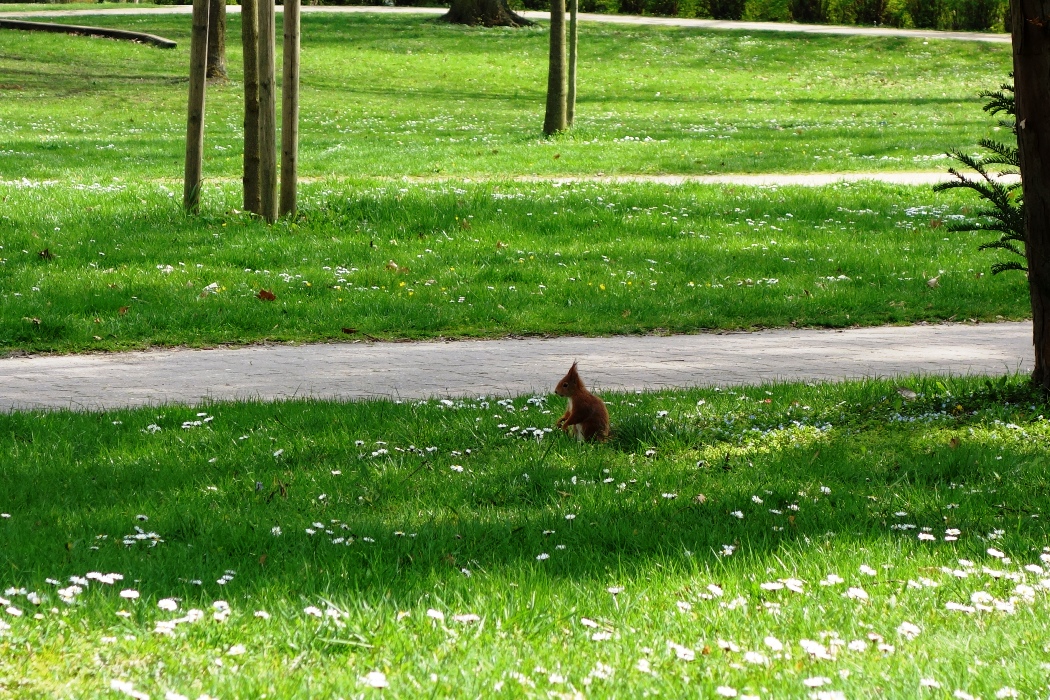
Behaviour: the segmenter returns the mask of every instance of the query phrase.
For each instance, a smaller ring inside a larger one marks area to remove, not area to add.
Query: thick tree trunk
[[[567,125],[570,129],[574,123],[576,99],[578,25],[577,19],[578,11],[578,0],[569,0],[568,67],[567,90],[567,108],[566,117]]]
[[[276,99],[275,68],[275,0],[259,0],[258,5],[259,31],[259,49],[258,53],[260,113],[259,124],[261,215],[272,224],[277,218]]]
[[[550,47],[548,83],[546,109],[543,131],[548,136],[567,129],[567,99],[565,9],[565,0],[551,0]]]
[[[1035,367],[1032,377],[1033,382],[1050,391],[1050,169],[1050,51],[1050,0],[1011,0],[1011,18],[1018,141],[1025,212],[1025,238],[1030,296],[1033,318],[1033,338],[1035,354]]]
[[[226,64],[226,7],[225,0],[210,0],[207,67],[207,79],[212,80],[226,80],[228,76]]]
[[[445,22],[475,26],[484,26],[488,27],[499,26],[519,27],[532,26],[534,23],[511,10],[507,0],[451,0],[449,12],[438,19]]]
[[[205,74],[209,17],[209,0],[194,0],[192,20],[187,126],[186,154],[184,180],[184,208],[191,213],[197,213],[199,209],[200,193],[202,181],[202,165],[204,138],[204,123],[206,80]]]
[[[259,96],[258,39],[259,28],[258,21],[258,0],[242,0],[242,45],[244,65],[244,94],[245,102],[244,131],[243,184],[244,192],[243,209],[261,216],[259,126],[260,107]]]

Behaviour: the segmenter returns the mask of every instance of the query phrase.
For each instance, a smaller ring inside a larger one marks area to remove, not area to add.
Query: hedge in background
[[[1009,0],[579,0],[580,12],[637,14],[734,20],[868,25],[879,25],[947,30],[1004,31]],[[306,0],[309,5],[350,5],[447,6],[448,2],[439,0]],[[548,10],[550,0],[510,0],[513,9]],[[158,4],[190,4],[188,0],[152,0]],[[37,0],[50,5],[57,0]]]
[[[640,14],[738,20],[836,24],[879,25],[948,30],[1003,31],[1009,0],[580,0],[580,11]],[[516,0],[526,9],[547,9],[550,0]],[[399,3],[413,4],[407,0],[395,0]]]
[[[1003,31],[1009,0],[747,0],[739,19],[762,21],[791,21],[809,23],[880,25],[948,30]],[[709,0],[721,3],[726,0]],[[702,12],[696,16],[704,16]]]

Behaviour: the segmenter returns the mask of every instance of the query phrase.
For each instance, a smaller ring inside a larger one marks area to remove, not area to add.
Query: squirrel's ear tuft
[[[577,367],[578,361],[574,361],[570,369],[570,371],[577,371]]]

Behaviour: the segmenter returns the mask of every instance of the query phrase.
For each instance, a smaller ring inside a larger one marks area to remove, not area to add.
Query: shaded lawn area
[[[360,695],[384,673],[392,696],[537,695],[582,693],[597,697],[714,694],[719,686],[762,697],[806,697],[817,688],[848,696],[946,697],[956,690],[989,698],[1006,686],[1028,698],[1045,692],[1048,630],[1047,439],[1045,408],[1020,378],[905,380],[917,397],[908,401],[890,381],[608,395],[615,437],[605,445],[580,445],[546,431],[562,408],[556,396],[414,402],[223,404],[90,413],[0,415],[0,582],[8,610],[0,615],[0,695],[109,697],[113,679],[152,694],[295,697]],[[935,681],[942,690],[920,690],[920,679]]]
[[[917,39],[748,34],[690,29],[583,24],[576,130],[554,141],[540,138],[548,47],[545,27],[518,30],[463,28],[416,16],[310,14],[303,17],[300,175],[304,176],[572,174],[925,170],[938,165],[948,147],[972,148],[991,126],[975,93],[999,85],[1010,71],[1009,46]],[[0,156],[2,178],[106,180],[113,176],[143,178],[180,177],[184,148],[190,17],[186,16],[97,16],[75,21],[145,31],[178,40],[179,49],[163,51],[129,43],[10,31],[0,33],[0,123],[5,136]],[[242,99],[238,15],[229,16],[227,49],[232,82],[208,88],[205,175],[238,177],[241,159]]]
[[[868,184],[822,188],[750,188],[746,187],[511,183],[418,185],[365,182],[319,182],[303,188],[299,221],[268,227],[236,212],[241,197],[235,184],[207,186],[203,217],[185,217],[173,186],[117,183],[79,188],[66,185],[0,187],[9,204],[0,221],[8,232],[0,254],[0,348],[62,352],[172,345],[383,338],[496,337],[521,334],[588,335],[796,326],[839,327],[922,321],[1023,319],[1030,313],[1026,284],[1020,274],[986,274],[997,254],[976,250],[988,234],[947,233],[947,225],[973,211],[971,199],[913,188]],[[257,298],[262,289],[274,294],[272,302]]]

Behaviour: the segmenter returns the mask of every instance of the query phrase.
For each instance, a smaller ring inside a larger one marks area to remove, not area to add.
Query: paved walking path
[[[408,343],[353,343],[292,346],[254,346],[236,349],[191,350],[183,349],[127,353],[59,356],[35,356],[0,359],[0,411],[35,408],[89,410],[170,403],[193,404],[209,399],[277,399],[315,397],[343,399],[450,397],[548,392],[574,359],[579,361],[582,375],[592,386],[607,390],[637,390],[699,386],[752,384],[784,380],[818,381],[920,374],[1001,374],[1032,369],[1031,323],[1001,323],[974,325],[951,324],[835,330],[778,330],[765,332],[641,337],[529,339]]]
[[[1011,39],[1008,34],[902,29],[882,27],[865,27],[797,24],[793,23],[753,22],[580,13],[579,20],[584,22],[685,27],[719,30],[844,35],[854,35],[973,41],[996,43],[1010,43]],[[0,12],[0,18],[64,17],[76,17],[105,14],[114,15],[189,14],[193,7],[186,5],[155,8],[127,8],[99,10],[44,10]],[[418,7],[349,6],[302,6],[302,13],[364,13],[441,15],[448,11],[444,8]],[[533,20],[549,20],[549,12],[526,11],[519,14]],[[228,13],[239,13],[240,6],[231,5],[226,8]],[[278,6],[275,11],[282,12],[284,7]]]

